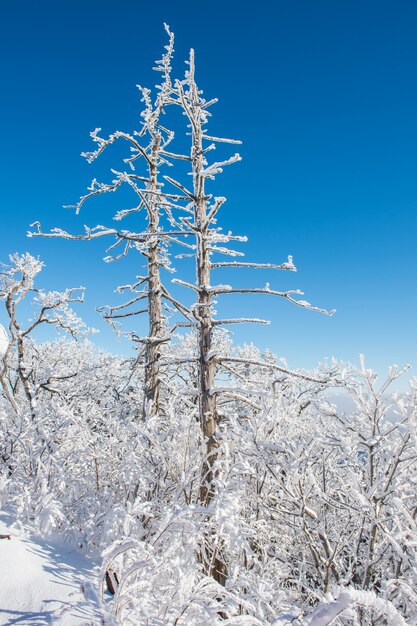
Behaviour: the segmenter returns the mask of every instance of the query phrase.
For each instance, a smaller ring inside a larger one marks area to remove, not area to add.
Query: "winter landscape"
[[[87,187],[73,177],[65,186],[78,200],[47,215],[38,205],[23,213],[22,231],[3,232],[0,291],[0,625],[125,626],[397,626],[417,624],[417,383],[408,364],[372,368],[362,354],[343,360],[338,343],[332,353],[317,353],[316,367],[288,363],[277,342],[289,333],[303,350],[304,315],[319,331],[336,318],[331,289],[305,295],[296,250],[271,245],[244,252],[254,225],[265,238],[279,213],[273,194],[280,175],[274,161],[279,145],[266,153],[259,143],[260,175],[253,188],[267,195],[267,204],[251,205],[251,220],[242,212],[231,229],[227,206],[234,201],[233,179],[226,178],[246,154],[238,136],[223,133],[221,95],[205,88],[203,67],[207,66],[205,43],[196,31],[187,34],[194,46],[183,56],[177,52],[176,11],[162,6],[173,19],[171,25],[151,24],[160,37],[151,50],[161,50],[157,61],[145,50],[135,60],[137,72],[132,81],[152,76],[131,103],[135,128],[91,131],[83,166],[93,174]],[[266,137],[274,123],[274,106],[266,85],[246,87],[259,90],[259,109],[248,122]],[[95,286],[103,280],[106,300],[91,302],[87,286],[78,286],[90,277]],[[54,154],[41,164],[34,161],[47,197],[48,173]],[[324,251],[315,271],[324,274],[331,261]],[[128,2],[133,15],[144,17],[147,8]],[[53,131],[65,145],[66,126],[64,122]],[[70,255],[74,283],[65,283]],[[119,129],[117,109],[107,121]],[[9,236],[21,249],[7,249]],[[75,2],[74,12],[80,20],[83,11]],[[281,308],[291,321],[280,323]],[[39,246],[46,251],[48,263],[39,255]]]

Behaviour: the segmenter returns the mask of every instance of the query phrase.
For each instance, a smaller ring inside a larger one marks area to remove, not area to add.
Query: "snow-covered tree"
[[[26,347],[36,329],[43,325],[50,325],[73,336],[89,332],[85,324],[69,305],[83,302],[84,296],[84,288],[71,288],[62,292],[54,291],[49,293],[35,287],[35,279],[43,267],[43,263],[28,253],[20,255],[16,254],[10,255],[8,264],[2,264],[0,268],[0,298],[4,303],[5,313],[8,320],[9,334],[2,329],[3,345],[0,370],[0,382],[3,392],[15,411],[18,412],[19,406],[18,398],[21,387],[29,404],[33,419],[35,415],[34,402],[34,391],[31,384],[32,368],[26,357]],[[19,317],[19,305],[27,296],[31,297],[34,308],[33,319],[25,324]],[[13,378],[11,360],[16,360],[15,370],[18,378]]]
[[[137,276],[133,283],[117,287],[117,292],[132,294],[127,301],[118,305],[100,307],[105,319],[120,332],[120,320],[143,314],[148,314],[148,336],[142,337],[136,332],[127,333],[132,340],[139,345],[137,364],[144,364],[144,399],[143,416],[157,414],[160,408],[160,368],[161,348],[170,338],[164,311],[164,303],[173,301],[168,289],[162,284],[161,269],[173,272],[167,248],[183,233],[174,216],[180,195],[164,192],[159,169],[172,166],[174,160],[182,157],[168,150],[175,134],[163,125],[161,119],[170,100],[172,89],[171,66],[174,49],[174,36],[165,25],[169,38],[165,53],[154,69],[162,74],[163,80],[157,87],[157,95],[153,102],[150,89],[139,87],[144,105],[140,130],[130,133],[117,131],[106,138],[100,136],[100,128],[95,129],[90,135],[98,146],[95,151],[82,153],[90,164],[115,142],[126,142],[130,148],[130,154],[123,160],[128,169],[111,169],[115,177],[110,184],[93,180],[88,191],[74,207],[78,213],[87,201],[97,196],[114,192],[123,187],[128,187],[133,191],[137,204],[133,208],[118,210],[112,219],[119,221],[135,218],[144,212],[146,225],[136,220],[135,230],[98,226],[87,229],[84,235],[72,235],[56,227],[51,233],[43,233],[39,223],[34,224],[38,229],[31,236],[55,237],[90,240],[101,237],[112,237],[114,241],[107,250],[106,262],[113,262],[125,256],[132,250],[139,252],[146,262],[146,272]]]
[[[169,102],[179,106],[186,117],[191,141],[189,154],[179,155],[182,159],[189,162],[192,181],[192,187],[171,176],[164,178],[187,198],[183,209],[187,214],[179,218],[182,225],[195,239],[194,249],[181,256],[195,259],[195,284],[174,278],[175,283],[191,289],[195,295],[195,302],[191,307],[179,306],[179,311],[184,314],[188,323],[195,329],[197,348],[195,359],[197,376],[195,393],[199,406],[199,418],[205,450],[199,496],[200,505],[209,507],[214,496],[217,469],[220,463],[219,456],[222,435],[219,429],[218,398],[224,391],[231,397],[236,392],[235,398],[245,401],[245,395],[253,395],[254,390],[230,387],[225,391],[215,383],[222,364],[227,362],[228,370],[233,366],[233,359],[223,357],[215,348],[214,333],[231,324],[242,323],[269,323],[265,320],[249,318],[217,319],[214,309],[216,298],[227,294],[248,293],[271,295],[283,298],[301,307],[330,314],[297,297],[303,294],[299,290],[281,291],[270,289],[269,284],[260,288],[240,288],[222,284],[212,284],[212,271],[224,268],[267,268],[275,270],[296,271],[291,255],[283,264],[212,260],[216,256],[241,257],[242,253],[229,248],[227,244],[234,241],[246,241],[246,237],[223,232],[217,224],[219,212],[226,201],[225,197],[215,197],[207,191],[207,184],[222,172],[223,168],[240,160],[239,154],[219,161],[209,163],[207,155],[220,144],[239,144],[239,141],[209,135],[207,125],[210,114],[208,110],[217,100],[206,101],[196,83],[194,53],[191,49],[185,80],[176,80]],[[226,564],[218,547],[215,554],[210,547],[203,558],[209,571],[218,582],[226,583]]]
[[[292,626],[379,626],[417,622],[415,583],[417,579],[417,505],[415,485],[417,458],[415,380],[408,394],[390,391],[403,371],[393,366],[382,385],[361,359],[359,368],[334,362],[317,367],[314,371],[290,370],[284,360],[250,345],[234,346],[226,330],[234,323],[267,323],[254,318],[221,319],[215,311],[217,300],[231,294],[248,293],[279,297],[305,309],[328,313],[303,300],[299,290],[280,291],[269,286],[242,288],[224,284],[216,277],[223,267],[296,271],[291,255],[281,264],[246,262],[232,243],[246,241],[244,236],[223,232],[218,222],[226,198],[213,195],[210,186],[225,166],[241,160],[238,154],[211,162],[208,156],[237,141],[210,135],[207,126],[213,100],[206,101],[197,85],[193,51],[184,80],[172,79],[173,36],[157,68],[164,76],[155,99],[143,88],[142,128],[134,134],[117,132],[104,139],[98,129],[91,134],[98,147],[85,155],[90,162],[117,142],[124,141],[132,148],[123,171],[115,170],[112,183],[95,182],[76,206],[79,211],[88,199],[126,187],[134,191],[138,205],[116,212],[115,220],[135,220],[142,211],[148,222],[121,230],[100,225],[76,236],[58,229],[45,235],[38,224],[37,235],[75,239],[114,237],[107,260],[113,261],[135,249],[144,259],[147,270],[118,291],[132,294],[126,303],[101,309],[112,325],[141,313],[149,316],[148,337],[129,334],[140,347],[137,359],[121,358],[98,351],[91,344],[62,341],[40,344],[30,337],[42,323],[76,334],[86,330],[69,306],[83,297],[75,290],[47,294],[33,286],[42,264],[29,255],[13,255],[1,274],[0,295],[6,304],[1,357],[0,440],[0,500],[13,508],[18,518],[45,533],[56,526],[76,545],[103,558],[98,587],[103,592],[106,575],[112,575],[116,593],[110,602],[101,594],[110,623],[134,624]],[[178,293],[183,286],[193,294],[193,302],[185,304],[162,283],[162,270],[172,270],[169,252],[193,262],[196,280],[174,279]],[[186,123],[180,151],[170,151],[174,133],[161,123],[162,115],[182,113]],[[24,324],[19,305],[25,296],[33,297],[36,312],[32,321]],[[345,411],[334,398],[332,386],[350,405]],[[167,176],[162,169],[175,164],[175,175]],[[177,316],[169,328],[166,317]]]

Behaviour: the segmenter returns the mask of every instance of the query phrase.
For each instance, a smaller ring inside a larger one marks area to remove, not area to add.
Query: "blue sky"
[[[29,223],[39,218],[46,230],[57,225],[80,233],[84,224],[110,223],[107,204],[87,204],[78,218],[61,206],[76,201],[94,176],[108,181],[112,158],[90,166],[78,155],[91,147],[89,132],[99,125],[106,133],[137,128],[140,105],[136,83],[152,86],[158,77],[151,69],[166,40],[162,22],[167,21],[176,34],[176,74],[182,74],[189,47],[195,47],[199,82],[207,98],[218,97],[220,102],[213,109],[212,134],[241,138],[243,160],[218,178],[213,193],[229,197],[219,222],[227,229],[250,236],[245,249],[249,261],[282,262],[291,253],[299,269],[298,274],[235,272],[235,285],[263,285],[267,279],[275,289],[300,288],[311,303],[338,311],[332,319],[263,297],[226,297],[218,310],[228,315],[247,314],[272,319],[271,327],[237,327],[236,341],[252,341],[287,358],[291,367],[311,367],[326,356],[355,361],[360,351],[366,354],[369,365],[383,371],[389,363],[417,363],[417,256],[416,241],[417,175],[417,3],[410,1],[260,1],[247,5],[233,1],[198,3],[183,0],[153,3],[99,0],[32,3],[27,0],[3,5],[0,35],[2,106],[0,256],[3,261],[10,252],[28,250],[44,259],[46,267],[37,284],[52,290],[82,284],[88,288],[83,317],[102,331],[95,341],[121,353],[128,347],[114,342],[111,331],[104,326],[93,307],[115,300],[113,289],[141,269],[135,257],[119,265],[104,265],[104,245],[25,238]]]

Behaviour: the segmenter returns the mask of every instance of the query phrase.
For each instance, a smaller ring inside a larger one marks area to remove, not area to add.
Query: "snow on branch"
[[[223,138],[212,136],[206,135],[208,134],[203,134],[202,137],[205,140],[217,143],[226,143],[230,144],[241,145],[243,141],[239,140],[236,140],[227,138]]]
[[[10,265],[2,264],[0,272],[0,298],[6,300],[6,307],[12,326],[17,324],[16,313],[16,308],[30,290],[34,295],[32,303],[36,308],[36,315],[34,320],[24,331],[19,323],[16,327],[19,336],[26,337],[41,324],[49,324],[66,331],[73,336],[80,334],[95,332],[94,329],[89,329],[86,325],[70,306],[71,303],[84,303],[84,287],[70,288],[62,292],[56,291],[47,292],[43,290],[35,289],[34,282],[37,275],[43,267],[43,263],[28,253],[20,255],[16,254],[10,255]]]
[[[92,163],[108,146],[114,143],[117,139],[122,138],[131,143],[134,149],[138,154],[127,160],[130,163],[141,156],[142,156],[150,163],[149,157],[146,151],[135,139],[135,138],[127,133],[117,131],[113,133],[106,139],[102,138],[97,134],[103,129],[97,128],[89,134],[95,142],[99,144],[97,150],[90,152],[85,152],[81,153],[81,156],[85,157],[88,163]]]
[[[147,298],[149,293],[145,290],[139,292],[138,296],[124,303],[118,305],[112,306],[107,305],[100,307],[97,309],[103,316],[106,320],[138,314],[147,311],[146,309],[131,313],[125,313],[119,314],[119,311],[123,311],[129,307]]]
[[[165,180],[181,190],[187,197],[193,200],[195,199],[195,196],[183,185],[182,184],[171,177],[166,175],[163,177]]]
[[[9,255],[9,264],[0,264],[0,298],[5,299],[9,297],[13,297],[19,301],[23,298],[28,291],[33,289],[35,279],[44,266],[43,262],[28,253],[21,254],[16,253]]]
[[[38,326],[44,323],[54,326],[58,329],[62,329],[74,337],[81,334],[88,334],[98,332],[94,329],[88,328],[84,321],[80,318],[70,306],[71,303],[84,303],[84,287],[79,288],[71,288],[61,292],[54,291],[50,292],[38,291],[36,296],[33,301],[39,312],[37,318],[22,334],[22,336],[27,336]]]
[[[379,620],[383,618],[385,623],[391,626],[406,626],[406,622],[402,616],[390,601],[377,596],[375,592],[351,588],[341,587],[338,595],[336,599],[326,602],[320,603],[314,612],[308,626],[330,626],[338,616],[340,616],[351,607],[360,607],[363,609],[374,610],[378,614]]]
[[[200,290],[197,286],[187,282],[180,279],[172,279],[172,283],[180,285],[188,288],[191,289],[196,292],[199,292]]]
[[[291,290],[283,292],[272,290],[269,287],[269,283],[263,288],[233,288],[227,285],[220,285],[211,287],[209,291],[214,295],[228,294],[233,293],[254,293],[270,295],[284,298],[285,299],[300,307],[327,315],[332,316],[335,312],[335,310],[328,311],[328,310],[311,305],[308,301],[302,300],[298,300],[293,297],[295,295],[304,295],[302,291],[298,290]]]
[[[221,207],[226,201],[226,197],[215,197],[214,200],[215,202],[213,206],[209,208],[209,211],[206,218],[206,224],[210,224],[214,219],[217,213]]]
[[[273,370],[278,371],[292,377],[298,378],[312,382],[321,384],[326,385],[330,382],[330,378],[323,379],[319,379],[303,373],[298,372],[285,368],[274,363],[272,363],[250,359],[235,357],[219,357],[218,361],[221,363],[223,362],[228,363],[238,363],[258,366]]]
[[[220,246],[209,245],[208,248],[211,252],[222,254],[227,256],[238,257],[243,257],[246,255],[242,252]]]
[[[75,235],[63,230],[59,228],[54,228],[49,232],[44,232],[39,221],[30,224],[31,227],[36,227],[36,231],[29,231],[26,236],[31,237],[62,238],[73,240],[89,240],[112,235],[116,237],[119,241],[112,245],[108,250],[124,241],[139,243],[144,243],[148,240],[154,237],[163,238],[170,238],[182,236],[187,237],[191,234],[180,230],[176,231],[164,231],[161,229],[155,232],[144,231],[139,233],[126,230],[119,230],[100,225],[90,228],[84,224],[85,234],[81,235]]]
[[[229,318],[231,319],[226,319],[214,320],[213,323],[214,326],[223,325],[237,324],[244,323],[252,323],[256,324],[269,325],[271,321],[257,318]]]
[[[167,157],[179,160],[183,160],[190,161],[191,159],[191,157],[187,155],[179,154],[174,153],[163,150],[160,153]]]
[[[171,73],[172,69],[171,64],[174,52],[174,47],[175,37],[168,24],[164,23],[164,28],[169,38],[169,42],[165,47],[166,53],[163,55],[161,60],[157,60],[153,69],[163,73],[165,84],[167,89],[170,89],[172,85],[171,80]],[[160,89],[164,89],[161,86]]]
[[[114,181],[110,184],[102,183],[99,182],[94,178],[88,188],[89,193],[88,193],[81,197],[79,201],[74,205],[65,205],[64,208],[68,208],[75,209],[76,214],[78,215],[82,207],[86,201],[95,196],[107,193],[111,193],[116,191],[122,184],[126,180],[122,177],[120,177]]]
[[[271,397],[271,391],[264,391],[257,389],[252,389],[245,387],[241,387],[237,388],[216,386],[209,389],[209,395],[221,394],[226,393],[230,395],[233,394],[241,396],[251,395],[255,395],[259,397]]]
[[[214,179],[215,175],[223,172],[223,167],[230,165],[237,162],[241,161],[242,159],[240,155],[236,153],[235,155],[226,160],[214,163],[201,171],[201,175],[206,178]]]
[[[283,263],[279,265],[270,263],[262,263],[240,262],[220,262],[212,263],[211,266],[213,268],[230,267],[242,267],[263,269],[267,269],[284,270],[296,272],[297,271],[296,267],[293,262],[293,258],[290,254],[288,257],[288,261]]]
[[[172,304],[175,308],[177,310],[193,324],[192,312],[188,307],[183,304],[178,300],[172,296],[163,284],[161,287],[163,298]]]

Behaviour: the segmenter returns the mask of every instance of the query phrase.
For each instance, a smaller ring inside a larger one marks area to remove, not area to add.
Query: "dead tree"
[[[213,309],[216,299],[226,294],[251,293],[280,297],[298,306],[326,314],[333,313],[313,306],[302,298],[299,290],[278,291],[269,287],[241,288],[223,284],[212,285],[212,271],[227,267],[297,271],[291,258],[281,264],[212,260],[219,255],[242,258],[242,253],[228,247],[229,242],[246,242],[246,237],[223,232],[216,224],[219,211],[225,202],[225,197],[213,197],[206,189],[206,183],[213,180],[226,166],[240,161],[239,154],[211,164],[206,155],[220,144],[240,144],[234,140],[209,135],[206,129],[210,108],[217,100],[206,101],[198,89],[195,77],[194,52],[190,53],[189,67],[184,80],[173,82],[171,78],[171,60],[173,52],[172,34],[165,54],[156,69],[163,72],[164,79],[154,104],[148,90],[142,89],[144,106],[142,131],[132,134],[117,132],[104,139],[98,135],[100,128],[92,133],[93,140],[98,144],[98,150],[84,154],[89,162],[93,161],[109,146],[121,138],[130,144],[132,154],[124,160],[130,167],[129,171],[113,171],[116,177],[109,185],[94,180],[87,194],[81,198],[75,208],[79,211],[85,202],[92,197],[115,191],[123,185],[128,185],[138,197],[138,205],[132,209],[119,211],[114,217],[118,221],[142,211],[147,213],[148,226],[137,232],[97,226],[81,235],[72,235],[59,229],[45,234],[38,223],[35,235],[73,239],[91,239],[107,236],[115,237],[106,261],[114,261],[124,256],[133,248],[145,257],[148,271],[132,284],[119,287],[117,291],[133,293],[128,302],[103,309],[104,317],[114,325],[119,319],[145,313],[149,316],[149,336],[142,338],[131,332],[130,337],[142,346],[137,362],[144,362],[145,380],[143,416],[158,414],[160,401],[161,368],[187,361],[196,366],[196,389],[186,391],[198,400],[198,415],[202,437],[203,455],[202,471],[197,500],[208,512],[216,493],[216,481],[221,463],[221,431],[219,427],[218,397],[223,394],[240,402],[245,401],[246,389],[221,388],[216,383],[216,376],[223,366],[233,374],[238,365],[238,359],[226,358],[216,351],[214,340],[216,329],[235,323],[269,323],[265,320],[250,318],[218,319]],[[189,308],[173,296],[161,282],[160,269],[171,270],[167,247],[173,244],[187,247],[186,257],[195,259],[195,284],[179,279],[172,281],[193,291],[196,302]],[[166,330],[163,309],[164,304],[172,305],[186,318],[182,325],[193,328],[197,337],[197,358],[176,359],[162,358],[162,346],[172,337],[172,329]],[[174,136],[159,121],[167,106],[180,107],[188,122],[191,146],[188,154],[178,154],[167,149]],[[217,543],[208,532],[205,538],[207,549],[203,560],[206,572],[224,586],[228,575],[221,540]],[[159,169],[164,165],[172,165],[177,159],[189,164],[192,181],[190,188],[180,180],[181,176],[160,176]],[[137,161],[145,165],[145,175],[136,173],[135,165]],[[172,193],[165,192],[165,182],[174,188]],[[169,229],[163,229],[162,217],[169,223]],[[135,309],[143,300],[147,305],[142,309]],[[142,143],[146,136],[149,143]]]
[[[38,228],[31,236],[58,237],[87,240],[107,236],[114,237],[114,241],[105,252],[112,252],[104,261],[112,262],[126,256],[131,249],[135,249],[145,258],[147,269],[145,275],[138,275],[132,284],[120,286],[116,289],[120,293],[130,292],[133,296],[120,305],[100,307],[104,318],[120,333],[120,320],[148,313],[148,334],[144,338],[133,332],[126,333],[139,347],[139,354],[135,364],[144,363],[144,391],[143,416],[157,414],[160,407],[160,368],[161,346],[171,338],[166,329],[164,313],[164,301],[170,302],[172,299],[167,289],[162,285],[161,268],[172,271],[167,248],[183,232],[174,216],[178,201],[185,199],[182,195],[165,193],[160,178],[159,167],[172,165],[172,160],[181,157],[167,150],[175,134],[163,126],[160,120],[172,94],[171,63],[174,50],[174,36],[165,25],[170,40],[165,53],[154,69],[163,74],[163,83],[157,87],[159,91],[154,103],[149,89],[139,87],[144,104],[142,129],[131,134],[118,131],[105,138],[99,136],[99,128],[90,134],[98,146],[97,151],[82,153],[90,164],[111,145],[120,140],[129,143],[131,154],[123,160],[129,167],[128,171],[112,171],[116,178],[110,183],[101,183],[94,179],[88,191],[74,207],[78,213],[87,200],[99,195],[111,193],[126,185],[133,191],[137,199],[137,205],[130,209],[118,211],[113,218],[118,221],[142,212],[146,213],[147,227],[136,232],[100,226],[91,229],[87,227],[84,235],[72,235],[60,229],[55,229],[49,233],[43,233],[39,223],[32,224]],[[138,163],[144,165],[144,173],[138,174],[135,169]],[[167,231],[160,222],[163,215],[170,227]]]
[[[216,386],[216,375],[222,365],[222,356],[215,351],[213,342],[214,332],[219,326],[240,323],[269,323],[265,320],[248,318],[226,319],[216,319],[213,309],[216,300],[220,295],[236,293],[255,293],[281,297],[301,307],[327,314],[333,314],[313,306],[306,301],[296,298],[303,293],[297,290],[283,292],[270,289],[269,285],[259,288],[236,288],[220,284],[212,286],[212,270],[228,267],[265,268],[280,270],[296,271],[291,257],[283,264],[236,262],[212,262],[213,255],[244,256],[241,252],[230,249],[225,245],[233,241],[246,241],[246,237],[223,233],[216,223],[218,213],[226,199],[222,197],[214,197],[206,191],[206,182],[222,172],[223,168],[240,160],[239,154],[218,162],[208,163],[206,154],[220,144],[240,144],[240,141],[210,136],[206,128],[209,115],[208,108],[218,100],[206,101],[199,90],[195,78],[194,52],[191,50],[188,70],[185,79],[175,83],[175,94],[171,101],[182,108],[189,123],[191,139],[190,159],[193,184],[191,190],[174,178],[164,177],[188,198],[187,209],[192,215],[180,218],[182,225],[195,237],[195,251],[186,256],[195,256],[196,280],[195,285],[175,278],[173,282],[191,289],[195,294],[196,300],[191,310],[194,320],[198,344],[197,371],[197,389],[199,408],[199,417],[205,450],[199,494],[199,503],[208,508],[215,494],[217,470],[220,444],[219,419],[217,408],[217,398],[224,390]],[[208,573],[224,586],[227,576],[226,565],[218,548],[211,550],[208,545]],[[242,401],[242,395],[228,388],[228,395]],[[231,369],[230,360],[227,368]]]

